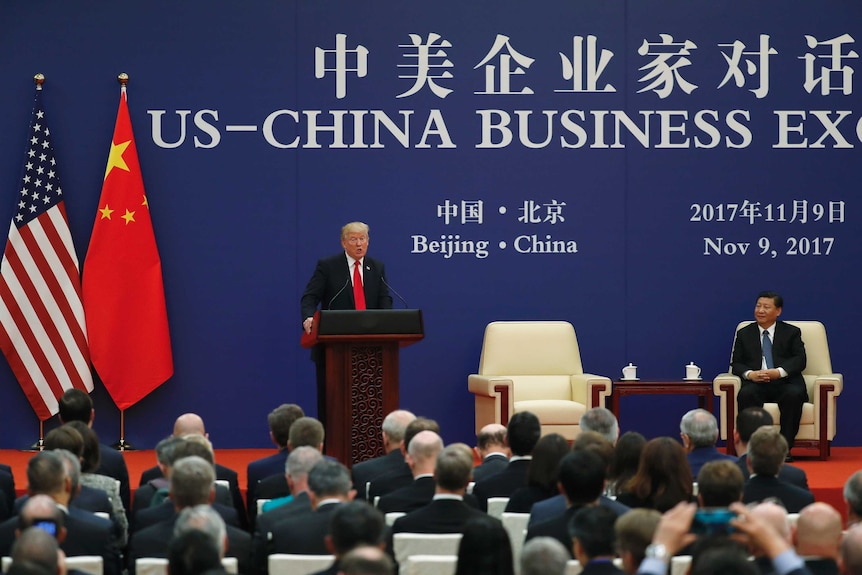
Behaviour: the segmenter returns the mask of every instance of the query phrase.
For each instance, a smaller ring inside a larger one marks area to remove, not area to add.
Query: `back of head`
[[[214,452],[211,444],[207,438],[199,434],[192,434],[181,437],[181,441],[174,444],[172,448],[169,452],[168,465],[172,466],[178,460],[186,457],[195,456],[200,457],[212,465],[214,464]]]
[[[591,451],[576,451],[566,455],[560,462],[559,479],[569,504],[578,506],[588,504],[597,500],[603,491],[605,479],[605,463],[600,457]]]
[[[551,433],[540,438],[533,450],[527,473],[527,483],[556,493],[556,485],[558,477],[559,464],[563,457],[571,451],[567,441],[561,434]]]
[[[196,434],[206,436],[206,433],[204,423],[202,419],[199,415],[192,413],[187,413],[178,417],[175,422],[173,430],[173,435],[180,437]]]
[[[93,403],[89,394],[82,390],[73,388],[65,391],[58,403],[60,420],[65,423],[73,421],[81,421],[85,423],[90,423],[93,410]]]
[[[171,435],[160,441],[156,444],[155,450],[158,462],[162,465],[170,465],[173,460],[172,454],[177,445],[178,445],[184,441],[182,438]]]
[[[33,456],[28,462],[27,470],[28,490],[31,496],[37,494],[53,495],[62,491],[67,474],[62,457],[58,451],[43,451]]]
[[[435,468],[435,480],[439,489],[455,492],[466,489],[472,475],[473,461],[469,451],[458,445],[448,445],[438,455]]]
[[[337,497],[342,498],[347,497],[351,489],[351,482],[350,473],[345,466],[337,462],[323,459],[310,470],[308,477],[308,484],[309,488],[318,499],[330,497]]]
[[[345,554],[340,561],[340,572],[344,575],[394,575],[395,571],[394,564],[390,556],[376,546],[360,546]]]
[[[596,454],[605,462],[606,470],[609,470],[613,460],[614,446],[609,440],[599,433],[591,431],[582,431],[575,439],[572,446],[572,451],[590,451]]]
[[[99,466],[100,462],[100,448],[98,436],[88,425],[80,421],[74,421],[67,424],[80,433],[83,443],[82,460],[81,465],[83,473],[95,473]]]
[[[81,471],[79,458],[74,454],[66,450],[59,449],[61,450],[55,450],[55,453],[60,456],[65,472],[65,476],[68,477],[70,485],[70,493],[72,499],[78,492],[79,488]]]
[[[634,508],[619,516],[614,526],[617,540],[617,546],[620,556],[629,553],[635,570],[645,556],[646,547],[651,543],[662,514],[655,510],[643,508]]]
[[[788,543],[791,543],[791,532],[786,509],[780,505],[766,500],[751,507],[749,514],[767,524],[783,539]]]
[[[698,490],[698,496],[704,507],[726,507],[735,502],[741,501],[745,481],[741,471],[736,463],[731,460],[715,460],[707,463],[703,466],[697,476]]]
[[[65,526],[65,516],[54,500],[49,495],[35,495],[28,498],[24,504],[18,516],[18,530],[23,531],[33,526],[40,520],[49,520],[53,521],[58,531]]]
[[[829,504],[822,502],[816,502],[807,506],[801,510],[796,525],[795,538],[797,553],[803,556],[815,556],[836,559],[838,558],[842,536],[842,519],[840,514]]]
[[[774,422],[773,418],[770,413],[761,407],[749,407],[739,412],[736,421],[736,430],[739,435],[742,442],[747,444],[750,440],[751,436],[759,427],[766,426],[772,426]]]
[[[11,556],[13,564],[31,562],[45,569],[49,574],[54,575],[58,574],[58,542],[54,537],[41,528],[35,527],[30,527],[21,532],[11,549]]]
[[[409,422],[405,428],[403,444],[405,450],[409,449],[409,445],[411,441],[416,435],[422,431],[432,431],[440,435],[440,429],[439,425],[436,421],[423,417],[417,417]]]
[[[484,426],[477,435],[477,448],[481,453],[495,447],[500,448],[504,448],[506,439],[506,427],[497,423],[493,423]]]
[[[226,525],[222,517],[211,506],[203,504],[185,508],[178,515],[174,527],[173,536],[177,538],[191,531],[202,533],[212,542],[216,549],[219,558],[223,558],[225,553]]]
[[[499,520],[486,515],[480,515],[466,521],[462,530],[462,538],[459,545],[456,575],[514,575],[513,557],[509,537]]]
[[[65,449],[82,458],[84,448],[84,440],[81,434],[75,428],[68,424],[65,424],[52,430],[45,435],[43,445],[45,450]]]
[[[211,494],[214,487],[215,473],[212,464],[197,456],[187,456],[174,462],[170,478],[170,493],[171,499],[177,508],[184,508],[209,503]]]
[[[414,414],[406,410],[396,410],[387,414],[382,423],[382,432],[386,434],[388,441],[392,444],[400,444],[404,439],[404,434],[409,423],[417,418]]]
[[[340,557],[357,547],[363,545],[379,546],[384,542],[385,522],[382,513],[364,501],[352,501],[338,507],[333,513],[330,523],[329,533],[331,537],[335,555]]]
[[[862,518],[862,471],[856,471],[847,480],[844,485],[843,494],[844,499],[848,507],[848,513],[851,513],[858,518]]]
[[[175,536],[170,542],[167,549],[168,571],[171,575],[200,575],[206,571],[220,569],[221,563],[218,548],[210,536],[198,530],[191,530],[179,536]]]
[[[443,444],[442,440],[438,434],[432,431],[422,431],[415,436],[411,442],[408,449],[408,454],[414,465],[422,468],[430,466],[432,470],[438,455],[443,448]]]
[[[300,478],[306,478],[311,470],[317,463],[323,459],[323,455],[315,448],[307,446],[302,446],[291,451],[287,459],[285,468],[286,474],[295,479]]]
[[[763,476],[777,476],[780,468],[784,461],[788,451],[787,440],[781,435],[779,430],[773,427],[761,427],[752,434],[748,446],[748,459],[753,473]]]
[[[578,510],[571,519],[568,527],[570,536],[577,541],[583,553],[590,559],[601,557],[613,557],[616,553],[616,536],[614,527],[617,517],[617,513],[604,505],[589,505]]]
[[[541,425],[537,416],[531,412],[525,411],[514,413],[510,419],[507,426],[507,442],[514,456],[526,456],[531,454],[533,449],[541,436]]]
[[[703,538],[697,541],[692,550],[692,559],[690,571],[690,575],[760,575],[760,571],[754,562],[750,561],[747,551],[740,545],[725,536],[713,536]]]
[[[841,545],[840,556],[845,575],[862,575],[862,524],[855,524],[850,527],[845,534]]]
[[[619,486],[632,477],[636,473],[639,463],[642,450],[646,443],[644,436],[637,432],[630,431],[623,434],[618,440],[614,448],[613,458],[609,470],[608,477],[615,485]]]
[[[304,416],[304,413],[301,407],[295,404],[282,404],[269,413],[267,419],[268,423],[273,439],[280,448],[286,447],[289,439],[289,432],[292,425],[295,421]]]
[[[579,424],[581,431],[592,431],[600,434],[613,444],[617,441],[619,434],[618,422],[613,412],[603,407],[595,407],[586,411],[580,419]]]
[[[718,435],[718,428],[715,416],[710,412],[704,409],[695,409],[686,413],[681,420],[680,425],[680,429],[681,433],[687,436],[694,448],[707,447],[711,447],[715,445]]]
[[[307,446],[318,449],[324,441],[324,428],[320,421],[314,418],[308,417],[301,417],[291,425],[289,435],[289,444],[291,449],[295,449],[302,446]]]
[[[693,479],[685,451],[678,441],[668,437],[658,437],[647,442],[643,449],[637,473],[624,488],[635,494],[638,498],[647,502],[649,506],[661,512],[665,512],[681,501],[691,500]]]
[[[570,555],[564,546],[556,539],[549,537],[536,537],[526,542],[523,546],[520,561],[520,575],[564,575]]]

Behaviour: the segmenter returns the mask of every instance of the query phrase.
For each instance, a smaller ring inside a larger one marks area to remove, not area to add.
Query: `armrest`
[[[507,387],[511,395],[514,381],[504,376],[488,376],[473,374],[468,376],[468,389],[471,393],[488,397],[496,397],[500,395],[500,392],[495,390],[496,387],[501,385]]]
[[[718,419],[721,439],[728,440],[728,446],[732,445],[732,430],[735,423],[736,411],[736,397],[738,392],[741,387],[741,379],[737,376],[731,373],[724,373],[716,376],[713,381],[713,389],[714,395],[718,396],[720,400],[720,411]],[[728,452],[732,451],[729,447]]]
[[[815,395],[819,395],[821,386],[826,385],[830,385],[834,386],[834,389],[828,392],[830,396],[839,396],[843,390],[843,374],[834,373],[832,374],[822,374],[817,376],[813,385],[814,389]],[[810,401],[814,402],[815,398],[809,398]]]
[[[843,374],[822,374],[817,376],[812,387],[813,397],[809,397],[809,401],[814,404],[815,422],[815,432],[819,438],[825,436],[826,440],[831,441],[836,433],[836,403],[835,399],[843,390]]]
[[[587,409],[594,407],[604,407],[605,402],[605,398],[611,396],[612,386],[612,381],[607,377],[586,373],[571,375],[571,387],[573,400],[583,403]]]

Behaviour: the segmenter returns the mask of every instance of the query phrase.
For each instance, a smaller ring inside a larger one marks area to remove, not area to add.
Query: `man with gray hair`
[[[680,433],[683,445],[685,449],[693,477],[697,477],[701,467],[709,461],[722,460],[735,460],[736,458],[718,451],[715,446],[718,436],[717,420],[711,412],[703,409],[695,409],[686,413],[680,421]]]
[[[182,510],[177,517],[173,533],[175,538],[194,530],[200,531],[208,535],[218,548],[220,559],[224,558],[227,544],[227,527],[223,519],[208,505],[195,505]]]
[[[862,470],[852,473],[843,486],[843,498],[846,506],[847,522],[848,527],[852,526],[862,521]]]
[[[29,527],[21,533],[12,548],[11,552],[12,566],[19,565],[23,563],[31,563],[36,565],[52,575],[61,575],[65,573],[64,556],[58,545],[57,540],[44,529],[37,527]]]
[[[278,522],[267,533],[266,555],[277,553],[308,554],[325,555],[330,554],[325,542],[332,514],[344,503],[354,499],[355,492],[352,488],[349,470],[343,465],[337,462],[324,459],[314,465],[308,476],[308,485],[312,511],[297,513]],[[256,557],[256,563],[260,566],[261,560]]]
[[[563,545],[553,537],[537,537],[525,543],[522,549],[520,561],[520,575],[564,575],[566,571],[566,566],[570,556]]]
[[[135,559],[143,557],[165,557],[168,544],[172,537],[179,513],[187,508],[203,505],[210,506],[215,492],[214,486],[215,474],[213,467],[209,462],[199,456],[188,456],[173,462],[170,477],[170,498],[176,512],[173,516],[133,533],[129,545],[129,574],[134,575]],[[249,533],[232,526],[227,526],[227,534],[228,540],[227,555],[238,559],[240,573],[249,573],[251,540]]]
[[[618,422],[613,412],[603,407],[595,407],[586,411],[580,419],[579,423],[580,431],[592,431],[600,434],[613,444],[615,444],[619,436],[619,429]]]
[[[414,480],[410,485],[403,487],[383,496],[379,501],[377,507],[382,513],[397,512],[408,512],[419,508],[430,502],[434,495],[435,485],[434,472],[438,455],[443,448],[443,442],[439,435],[432,431],[422,431],[414,437],[409,446],[407,455],[405,459],[412,472]]]
[[[386,415],[382,423],[381,431],[385,455],[358,463],[352,467],[352,478],[354,487],[362,499],[367,499],[366,485],[378,477],[394,471],[403,469],[406,465],[404,454],[401,449],[407,425],[417,417],[408,410],[395,410]]]

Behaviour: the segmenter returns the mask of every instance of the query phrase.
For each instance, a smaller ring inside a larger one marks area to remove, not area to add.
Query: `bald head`
[[[64,517],[61,511],[54,500],[49,495],[39,494],[28,498],[21,510],[19,517],[19,528],[23,529],[32,525],[35,519],[51,519],[62,525]]]
[[[817,502],[803,508],[800,512],[794,536],[797,553],[803,556],[824,557],[838,560],[842,535],[842,519],[840,513],[827,503]]]
[[[382,432],[385,449],[387,453],[400,447],[403,441],[406,428],[409,423],[417,418],[414,414],[406,410],[395,410],[387,415],[384,419],[382,425]]]
[[[178,417],[175,422],[173,433],[174,436],[179,437],[183,437],[189,435],[199,435],[206,436],[204,423],[201,417],[193,413],[187,413]]]
[[[774,503],[760,503],[751,510],[750,514],[768,525],[784,540],[789,544],[792,544],[791,533],[788,522],[786,509]]]
[[[443,448],[443,442],[439,435],[435,432],[426,430],[418,433],[411,441],[408,450],[406,460],[412,471],[414,477],[426,474],[433,474],[435,468],[437,457],[440,452]]]
[[[846,575],[862,575],[862,524],[855,524],[850,527],[844,536],[841,546],[841,563],[843,567],[842,573]]]
[[[506,443],[506,427],[498,423],[490,423],[481,428],[477,436],[477,441],[476,448],[479,454],[483,459],[488,455],[496,452],[503,453],[508,455],[508,447]]]

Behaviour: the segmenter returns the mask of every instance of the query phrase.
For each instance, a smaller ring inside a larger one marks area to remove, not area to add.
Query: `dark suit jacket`
[[[478,500],[481,510],[487,511],[487,500],[492,497],[509,497],[518,489],[527,485],[527,472],[530,462],[527,458],[508,462],[505,469],[475,484],[473,494]]]
[[[255,499],[274,499],[290,495],[290,491],[285,474],[283,471],[281,474],[273,475],[266,477],[258,483],[256,491]],[[254,505],[256,509],[256,501]]]
[[[6,514],[5,516],[0,516],[0,522],[11,516],[13,507],[16,497],[13,472],[10,466],[4,464],[0,464],[0,493],[5,504]]]
[[[133,530],[138,531],[160,522],[173,519],[177,514],[172,501],[166,500],[162,504],[141,510],[135,514],[135,519]],[[213,503],[212,508],[220,515],[227,525],[231,525],[240,529],[240,523],[235,509],[218,503]]]
[[[255,574],[267,573],[267,558],[268,552],[267,545],[270,533],[275,525],[286,518],[296,516],[304,516],[312,512],[311,503],[308,493],[304,491],[295,495],[293,501],[261,514],[257,518],[254,531],[252,545],[252,561]]]
[[[366,499],[367,495],[366,488],[366,483],[370,482],[379,477],[397,470],[402,469],[406,466],[403,454],[400,449],[394,449],[386,455],[368,460],[354,465],[352,469],[352,478],[354,488],[361,499]]]
[[[128,552],[129,562],[128,561],[129,575],[135,575],[135,559],[147,557],[165,558],[168,545],[173,536],[175,517],[155,524],[147,528],[134,533],[130,539]],[[250,559],[251,539],[248,533],[232,526],[227,526],[228,547],[225,554],[229,557],[236,557],[238,561],[238,569],[240,573],[250,573]]]
[[[167,480],[162,478],[153,480],[149,483],[141,486],[135,490],[134,499],[133,511],[130,522],[131,529],[136,529],[135,524],[138,513],[150,507],[154,496],[160,487],[168,487]],[[214,502],[223,505],[233,507],[233,502],[230,491],[222,485],[215,484],[215,497]],[[242,518],[238,516],[241,527],[243,524]]]
[[[381,497],[378,503],[377,507],[382,513],[397,512],[410,512],[426,505],[431,501],[434,495],[436,487],[436,483],[433,475],[416,479],[410,484]]]
[[[86,486],[81,485],[79,494],[71,501],[70,506],[73,508],[82,509],[92,513],[101,512],[108,513],[110,516],[113,512],[113,507],[105,491]],[[30,495],[24,495],[15,500],[14,506],[14,514],[18,514]]]
[[[401,467],[378,477],[371,481],[371,485],[369,493],[369,502],[373,504],[375,496],[383,496],[396,490],[409,485],[413,482],[413,477],[412,472],[406,462]]]
[[[421,508],[411,512],[406,515],[396,519],[387,538],[387,552],[394,557],[393,538],[394,533],[461,533],[464,525],[471,517],[480,517],[486,514],[460,501],[451,499],[438,499]]]
[[[809,491],[810,489],[807,480],[807,476],[804,470],[798,467],[786,463],[781,466],[777,479]],[[737,460],[737,464],[742,472],[746,482],[750,476],[747,463],[747,453],[740,456]]]
[[[243,500],[238,484],[238,476],[236,471],[216,463],[215,465],[216,479],[227,481],[229,485],[230,494],[233,506],[237,511],[239,517],[244,529],[248,528],[247,516]],[[152,479],[163,478],[163,475],[158,465],[144,471],[141,476],[140,485],[144,485]]]
[[[528,526],[532,526],[562,513],[566,510],[567,504],[564,495],[558,495],[551,498],[535,503],[531,510]],[[631,509],[627,506],[603,495],[599,498],[599,504],[609,508],[616,512],[618,516],[622,515]]]
[[[324,309],[349,310],[356,309],[351,282],[351,271],[348,267],[347,256],[343,253],[318,260],[315,270],[305,289],[301,301],[302,319],[313,316],[319,304]],[[392,309],[392,299],[385,281],[385,269],[381,261],[365,256],[363,260],[363,284],[367,309]]]
[[[612,561],[608,560],[601,560],[597,561],[591,561],[586,564],[581,572],[582,575],[624,575],[623,571],[614,565]]]
[[[776,497],[783,503],[788,513],[799,513],[801,509],[815,501],[812,493],[773,477],[755,475],[749,478],[744,487],[743,498],[744,503],[756,502],[771,497]]]
[[[813,575],[839,575],[839,570],[836,561],[832,559],[820,558],[805,558],[805,566],[810,570]]]
[[[787,372],[788,376],[775,382],[780,383],[790,383],[801,385],[805,390],[805,384],[802,372],[806,365],[806,355],[799,328],[777,320],[773,340],[773,361],[776,368],[781,367]],[[741,378],[747,370],[759,370],[762,366],[762,354],[760,329],[756,322],[740,329],[737,333],[732,356],[731,368],[733,373]]]
[[[473,480],[477,482],[481,481],[505,469],[509,461],[505,455],[501,454],[492,454],[485,458],[482,463],[473,469]]]
[[[710,461],[723,460],[736,460],[735,457],[720,452],[713,446],[711,447],[702,447],[696,448],[691,452],[686,455],[691,469],[692,477],[696,480],[698,474],[703,465]]]
[[[329,532],[329,525],[332,514],[342,504],[338,503],[327,503],[308,513],[299,513],[281,520],[274,524],[269,532],[267,544],[267,555],[277,553],[326,555],[330,553],[325,544],[325,537]]]
[[[116,479],[120,482],[120,496],[127,514],[130,507],[130,484],[127,466],[123,454],[115,449],[107,445],[100,444],[100,464],[95,473],[112,477]]]
[[[256,490],[259,482],[268,477],[275,475],[285,475],[285,470],[286,460],[289,454],[289,450],[286,447],[281,449],[276,453],[266,457],[248,463],[247,468],[247,490],[246,505],[250,517],[256,516]]]
[[[537,537],[543,536],[552,537],[561,543],[566,549],[569,554],[570,558],[574,558],[573,551],[573,542],[568,530],[569,523],[574,515],[581,508],[578,506],[571,506],[562,513],[554,517],[528,527],[525,542]]]

